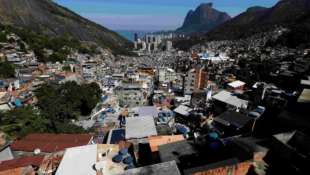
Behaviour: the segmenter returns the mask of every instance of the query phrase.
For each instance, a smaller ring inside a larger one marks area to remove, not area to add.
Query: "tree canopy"
[[[99,101],[102,92],[99,86],[95,83],[79,85],[75,82],[69,82],[59,85],[53,85],[55,84],[49,85],[47,84],[42,86],[36,93],[38,100],[38,106],[42,113],[43,116],[44,114],[47,118],[52,120],[53,128],[57,131],[57,125],[54,121],[62,123],[67,123],[73,119],[78,119],[79,116],[84,115],[90,115],[91,111],[96,105]]]
[[[89,115],[100,99],[101,93],[102,93],[100,87],[95,83],[79,85],[74,82],[69,82],[60,85],[52,84],[46,84],[37,90],[36,95],[38,99],[37,109],[31,106],[27,106],[22,108],[18,108],[5,112],[0,112],[0,130],[12,137],[22,137],[30,133],[40,132],[63,133],[82,133],[86,131],[82,128],[71,123],[71,119],[76,119],[82,115]]]
[[[0,32],[0,42],[7,42],[6,33],[7,32],[1,31]]]
[[[14,109],[9,111],[0,113],[0,130],[6,133],[10,136],[14,136],[21,137],[29,133],[34,132],[48,132],[48,120],[44,117],[40,115],[39,116],[39,111],[29,106],[27,107]]]
[[[14,65],[13,65],[8,62],[1,62],[0,65],[0,78],[11,78],[15,76],[15,69]]]

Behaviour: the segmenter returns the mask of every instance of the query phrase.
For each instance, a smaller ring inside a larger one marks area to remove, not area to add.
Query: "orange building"
[[[156,152],[158,151],[158,147],[161,145],[167,144],[180,141],[184,140],[184,139],[183,135],[173,135],[169,136],[153,136],[148,138],[150,146],[152,152]]]
[[[138,68],[138,70],[137,70],[139,74],[145,75],[154,76],[155,74],[154,68]]]
[[[241,162],[243,163],[236,164],[234,165],[221,167],[212,169],[205,171],[193,173],[192,175],[245,175],[249,172],[248,171],[252,164],[252,162]]]
[[[192,60],[196,61],[199,60],[199,55],[196,53],[192,53],[191,56]]]
[[[186,77],[185,80],[185,93],[188,94],[192,94],[194,91],[201,90],[207,87],[208,79],[208,75],[207,71],[203,68],[195,68],[197,69],[193,69],[188,72]]]
[[[183,136],[184,135],[172,135],[170,136],[153,136],[148,138],[150,147],[151,149],[152,155],[154,160],[158,160],[159,157],[158,152],[158,148],[159,146],[167,144],[176,142],[185,140]]]
[[[207,84],[207,72],[202,68],[198,69],[196,69],[195,74],[196,72],[195,81],[195,90],[200,90],[205,88]]]

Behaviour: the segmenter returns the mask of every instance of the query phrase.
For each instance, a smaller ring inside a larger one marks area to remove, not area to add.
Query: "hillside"
[[[207,35],[207,39],[212,40],[230,40],[248,37],[254,34],[259,33],[265,32],[273,29],[277,26],[287,27],[289,28],[295,25],[297,21],[310,11],[310,0],[281,0],[274,6],[270,8],[266,8],[260,7],[250,8],[246,11],[209,32]]]
[[[42,34],[50,36],[62,36],[71,37],[80,41],[93,42],[105,48],[109,49],[114,53],[126,53],[127,49],[131,43],[114,32],[109,30],[108,29],[82,17],[66,8],[58,5],[50,0],[0,0],[0,24],[27,29]]]

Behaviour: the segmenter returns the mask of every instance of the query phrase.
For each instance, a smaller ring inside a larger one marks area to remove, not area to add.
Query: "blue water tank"
[[[118,154],[112,158],[112,161],[116,163],[120,163],[123,159],[123,156]]]
[[[120,150],[119,153],[120,155],[124,155],[128,154],[128,148],[124,148]]]
[[[107,100],[109,98],[107,97],[109,96],[105,95],[101,97],[101,101],[103,102]]]
[[[176,128],[179,132],[183,134],[187,134],[189,131],[186,127],[181,125],[177,125]]]
[[[129,156],[127,157],[123,160],[124,165],[125,164],[132,164],[133,162],[133,158],[131,156]]]
[[[216,132],[212,132],[208,134],[208,137],[215,140],[219,138],[219,136]]]
[[[132,164],[129,164],[129,165],[125,167],[125,170],[132,169],[136,167]]]
[[[212,150],[216,151],[217,150],[221,147],[221,144],[218,142],[213,142],[209,144],[209,148]]]

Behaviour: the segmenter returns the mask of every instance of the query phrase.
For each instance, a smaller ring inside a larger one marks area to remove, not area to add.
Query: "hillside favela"
[[[310,0],[0,0],[0,175],[310,175]]]

